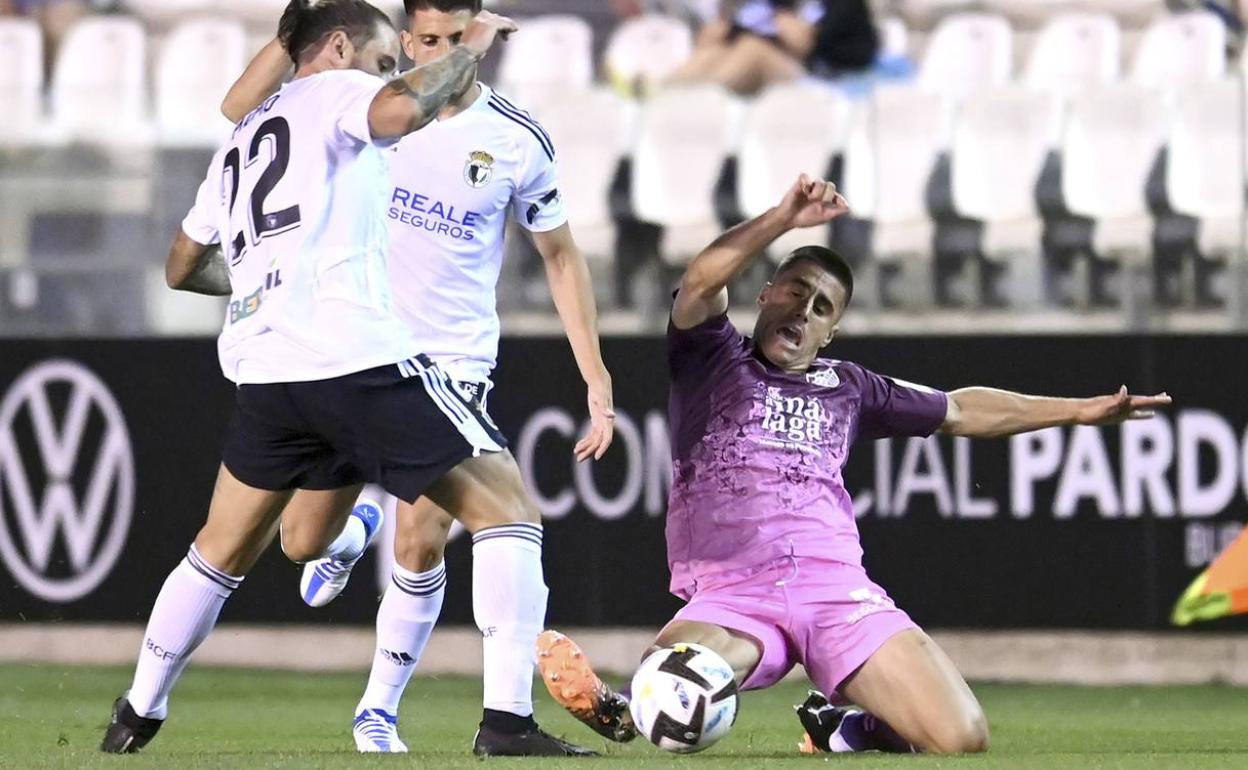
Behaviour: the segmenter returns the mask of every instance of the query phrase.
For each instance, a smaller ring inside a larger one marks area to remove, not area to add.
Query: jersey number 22
[[[266,200],[286,172],[290,159],[290,126],[284,117],[273,117],[260,125],[253,137],[249,147],[245,166],[241,166],[241,153],[238,147],[232,148],[224,158],[224,171],[230,191],[230,221],[236,221],[235,206],[239,198],[242,168],[250,168],[260,160],[262,148],[266,149],[265,158],[267,165],[258,177],[246,201],[246,227],[232,238],[230,252],[230,266],[240,264],[248,246],[257,246],[263,238],[286,232],[300,225],[300,210],[297,204],[268,214],[264,210]]]

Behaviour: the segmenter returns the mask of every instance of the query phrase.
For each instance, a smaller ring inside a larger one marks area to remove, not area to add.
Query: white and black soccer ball
[[[630,709],[635,724],[639,732],[660,748],[677,753],[692,753],[706,749],[725,736],[735,722],[738,711],[738,692],[731,668],[721,656],[705,646],[686,642],[654,652],[644,660],[632,679]]]

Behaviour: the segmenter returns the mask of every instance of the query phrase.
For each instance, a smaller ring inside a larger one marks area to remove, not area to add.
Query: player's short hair
[[[773,274],[773,279],[793,265],[802,261],[811,262],[822,268],[832,275],[846,289],[846,304],[852,298],[854,282],[852,269],[845,258],[835,251],[823,246],[812,245],[801,247],[793,251],[780,262]]]
[[[405,11],[408,17],[413,16],[418,10],[434,10],[446,13],[466,10],[475,15],[481,12],[483,7],[483,0],[404,0]]]
[[[364,0],[291,0],[284,11],[279,23],[278,38],[289,56],[297,65],[305,52],[335,30],[343,30],[355,46],[360,47],[375,37],[380,26],[392,26],[386,14]]]

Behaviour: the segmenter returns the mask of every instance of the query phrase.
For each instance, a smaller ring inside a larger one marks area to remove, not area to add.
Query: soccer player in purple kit
[[[1085,399],[1045,398],[976,386],[945,393],[879,375],[853,363],[816,357],[833,338],[854,290],[851,268],[837,253],[822,247],[802,247],[787,257],[760,291],[753,337],[742,336],[727,319],[728,287],[778,236],[794,228],[821,226],[849,209],[833,185],[802,175],[776,207],[722,234],[689,264],[675,297],[667,333],[671,385],[669,403],[674,471],[666,528],[672,592],[688,602],[660,632],[648,653],[684,642],[711,647],[732,666],[739,686],[745,690],[771,687],[799,662],[819,689],[798,710],[810,751],[981,752],[989,745],[988,725],[978,701],[948,657],[865,573],[851,499],[840,474],[850,449],[859,440],[940,433],[972,437],[998,437],[1060,425],[1101,425],[1151,417],[1153,408],[1171,403],[1169,395],[1135,396],[1124,387],[1115,394]],[[635,736],[625,694],[613,692],[597,676],[572,640],[552,630],[539,637],[539,666],[553,697],[603,736],[622,742]]]

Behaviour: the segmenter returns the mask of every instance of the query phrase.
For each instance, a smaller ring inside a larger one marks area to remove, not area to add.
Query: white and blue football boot
[[[364,527],[366,535],[364,543],[357,556],[349,560],[342,560],[333,557],[323,558],[306,563],[303,569],[300,588],[303,601],[310,606],[317,607],[325,606],[336,598],[346,587],[351,571],[381,528],[384,518],[384,514],[379,504],[369,500],[359,500],[349,515],[360,520]]]
[[[407,753],[408,749],[398,736],[397,727],[397,716],[378,709],[365,709],[354,718],[353,734],[357,749],[360,753]]]

